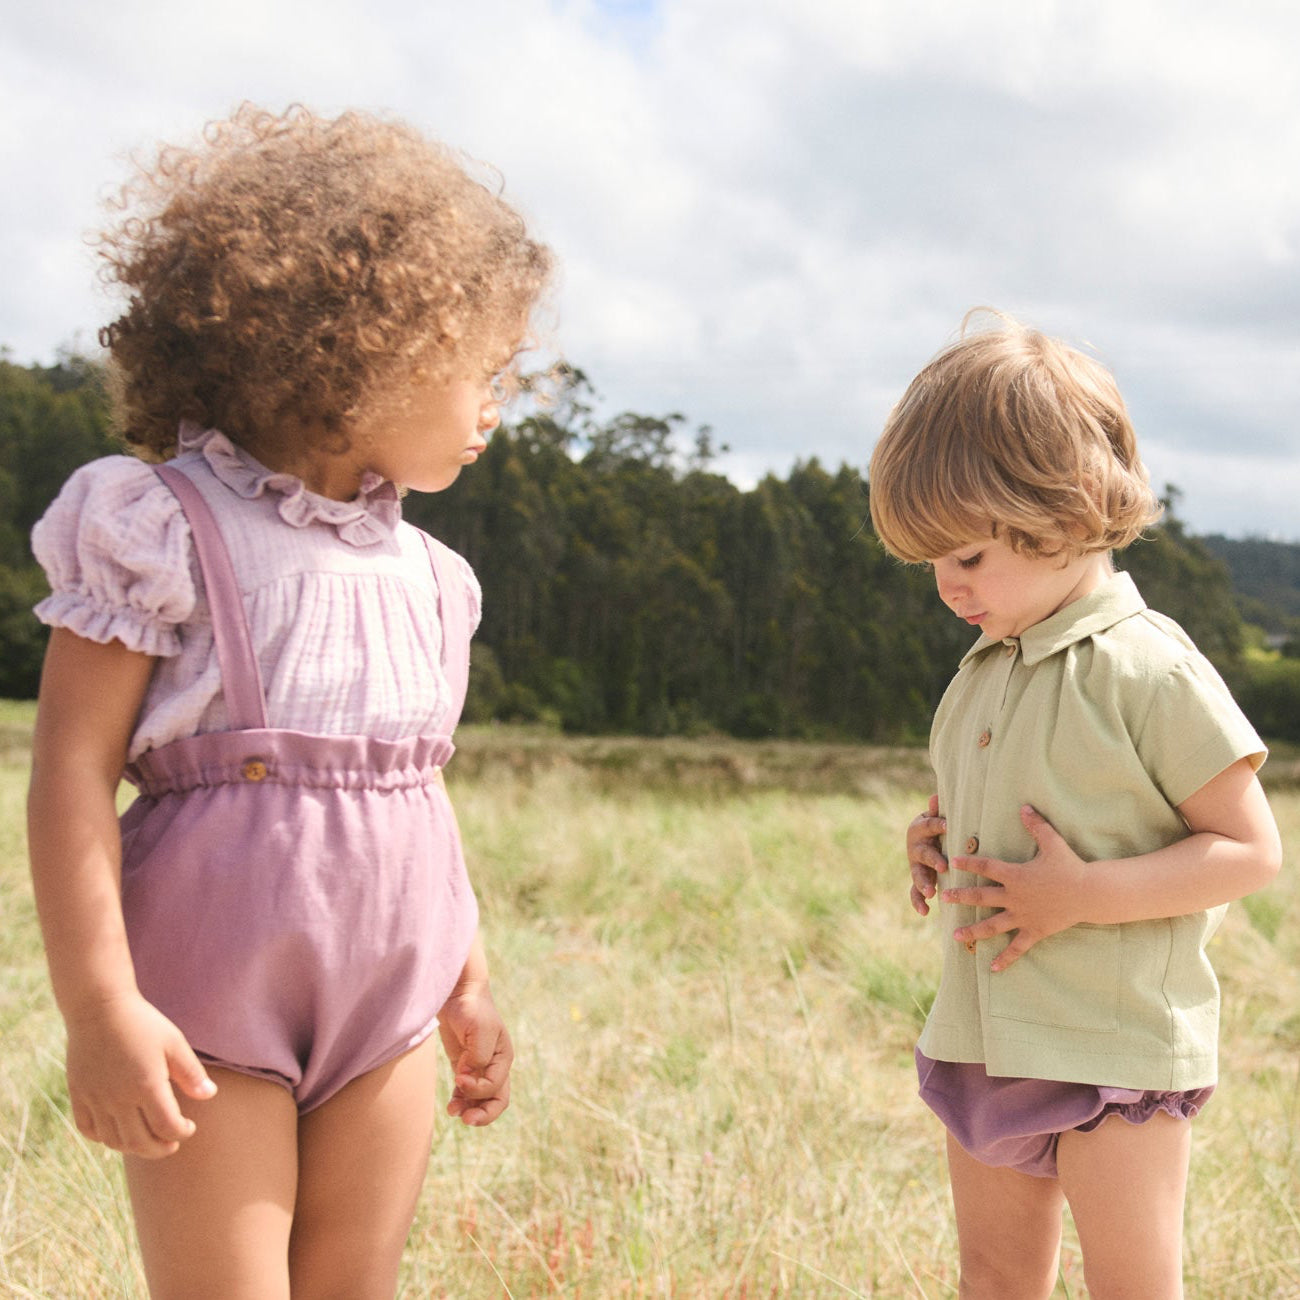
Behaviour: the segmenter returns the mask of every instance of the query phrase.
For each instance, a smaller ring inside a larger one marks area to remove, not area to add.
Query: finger
[[[460,1037],[459,1051],[453,1062],[455,1076],[458,1082],[462,1076],[472,1077],[482,1073],[491,1062],[496,1048],[497,1036],[492,1030],[490,1022],[485,1025],[476,1018],[470,1018]]]
[[[1015,924],[1004,911],[954,930],[953,937],[957,942],[968,943],[991,938],[1015,929]]]
[[[488,1072],[477,1074],[468,1074],[458,1073],[455,1080],[455,1093],[469,1101],[476,1101],[493,1096],[504,1080],[504,1074],[498,1071],[495,1078]]]
[[[930,909],[926,899],[927,896],[922,893],[914,883],[910,891],[910,900],[913,908],[920,916],[928,916]]]
[[[208,1100],[216,1094],[217,1087],[196,1055],[178,1031],[177,1040],[166,1048],[169,1077],[184,1094],[195,1100]]]
[[[509,1085],[507,1081],[500,1093],[488,1098],[467,1104],[461,1109],[459,1117],[467,1126],[480,1127],[491,1123],[502,1114],[509,1104]]]
[[[463,1057],[457,1068],[455,1081],[457,1089],[474,1098],[492,1096],[508,1079],[513,1053],[508,1040],[503,1033],[493,1044],[492,1051],[487,1061],[481,1064],[468,1061]]]
[[[72,1108],[72,1118],[77,1131],[84,1137],[93,1141],[102,1141],[95,1120],[94,1113],[89,1109],[79,1104],[74,1104]]]
[[[1004,909],[1006,901],[1006,890],[1000,885],[977,885],[942,890],[941,898],[943,902],[983,908],[993,908]]]
[[[991,972],[996,973],[1003,971],[1013,964],[1033,946],[1036,941],[1021,931],[1016,934],[1011,941],[993,961],[990,966]]]
[[[1030,805],[1026,804],[1021,807],[1020,812],[1022,823],[1040,849],[1046,849],[1050,843],[1060,838],[1052,824]]]
[[[181,1141],[193,1135],[196,1129],[195,1122],[182,1113],[172,1090],[168,1087],[158,1093],[146,1097],[141,1107],[142,1119],[152,1137],[159,1142],[171,1145],[172,1149]]]
[[[934,872],[942,872],[948,870],[948,859],[932,842],[922,846],[922,852],[918,855]]]
[[[935,839],[945,833],[947,828],[946,819],[939,817],[922,814],[913,819],[908,828],[908,841],[919,843]]]
[[[939,815],[939,801],[937,793],[933,793],[929,798],[927,807],[929,816],[936,817]]]
[[[928,898],[934,895],[937,885],[936,873],[932,868],[918,863],[913,863],[910,870],[913,885],[924,897]]]
[[[123,1138],[120,1133],[118,1124],[111,1112],[96,1113],[94,1122],[97,1133],[97,1140],[110,1149],[120,1151],[124,1150]]]
[[[119,1120],[118,1131],[123,1153],[145,1159],[157,1159],[173,1153],[180,1143],[173,1141],[162,1141],[152,1133],[141,1111],[137,1109]]]
[[[1001,882],[1006,879],[1006,868],[1012,865],[993,859],[960,856],[951,859],[950,865],[959,871]]]

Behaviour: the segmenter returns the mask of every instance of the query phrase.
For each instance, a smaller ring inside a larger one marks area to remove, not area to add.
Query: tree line
[[[718,449],[708,428],[690,430],[682,415],[596,417],[585,376],[569,370],[551,400],[496,431],[488,454],[445,493],[406,498],[405,515],[466,556],[483,582],[485,615],[474,648],[468,719],[544,720],[574,731],[660,735],[718,731],[740,736],[902,741],[924,738],[931,712],[972,634],[939,604],[930,575],[888,557],[871,530],[865,478],[852,466],[826,467],[813,457],[744,489],[714,470]],[[29,609],[47,590],[27,544],[30,528],[77,464],[114,451],[99,366],[70,355],[51,367],[0,365],[0,646],[3,650],[0,696],[30,697],[37,688],[44,633]],[[1243,651],[1249,640],[1225,566],[1171,513],[1123,557],[1151,605],[1175,617],[1224,671],[1246,706],[1262,680]],[[1300,732],[1300,710],[1274,702],[1267,711],[1272,735]]]

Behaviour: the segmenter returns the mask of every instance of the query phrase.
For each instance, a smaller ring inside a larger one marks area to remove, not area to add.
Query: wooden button
[[[985,729],[979,736],[977,740],[978,747],[983,748],[988,747],[991,742],[992,736],[991,730]]]
[[[259,782],[265,779],[268,774],[267,765],[261,759],[252,758],[244,762],[241,769],[241,774],[246,781]]]
[[[974,854],[978,852],[980,842],[977,835],[971,835],[967,840],[965,846],[965,850],[967,854]]]
[[[968,953],[975,954],[977,950],[977,941],[973,940],[968,940],[964,945]]]

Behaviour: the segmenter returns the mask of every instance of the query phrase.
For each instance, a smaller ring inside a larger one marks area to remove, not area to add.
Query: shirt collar
[[[1130,575],[1125,572],[1117,572],[1093,591],[1066,606],[1047,618],[1025,630],[1018,641],[1025,665],[1032,666],[1053,654],[1098,633],[1147,608]],[[993,639],[982,635],[961,660],[962,666],[980,654],[996,646],[1017,644],[1017,638]]]
[[[309,491],[299,477],[270,470],[217,429],[203,429],[193,422],[184,421],[179,428],[179,451],[200,453],[217,479],[246,500],[268,493],[275,497],[279,516],[288,524],[298,529],[319,523],[333,528],[341,540],[358,548],[390,539],[401,519],[400,495],[395,485],[369,470],[363,475],[356,498],[344,502]]]

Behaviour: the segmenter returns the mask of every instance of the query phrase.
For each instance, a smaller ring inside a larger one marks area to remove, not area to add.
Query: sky
[[[562,270],[547,320],[547,344],[590,376],[604,413],[680,414],[730,448],[717,465],[743,486],[809,458],[864,469],[884,418],[918,368],[956,336],[967,309],[987,304],[1095,352],[1119,378],[1155,485],[1179,488],[1179,512],[1194,532],[1300,539],[1300,4],[1284,0],[664,0],[233,0],[203,6],[183,0],[63,0],[50,7],[0,0],[0,343],[13,361],[49,363],[61,348],[93,349],[97,328],[114,314],[84,236],[103,223],[102,201],[127,174],[129,154],[184,140],[246,99],[277,110],[296,101],[328,114],[353,106],[400,116],[498,169],[509,198],[556,253]]]

